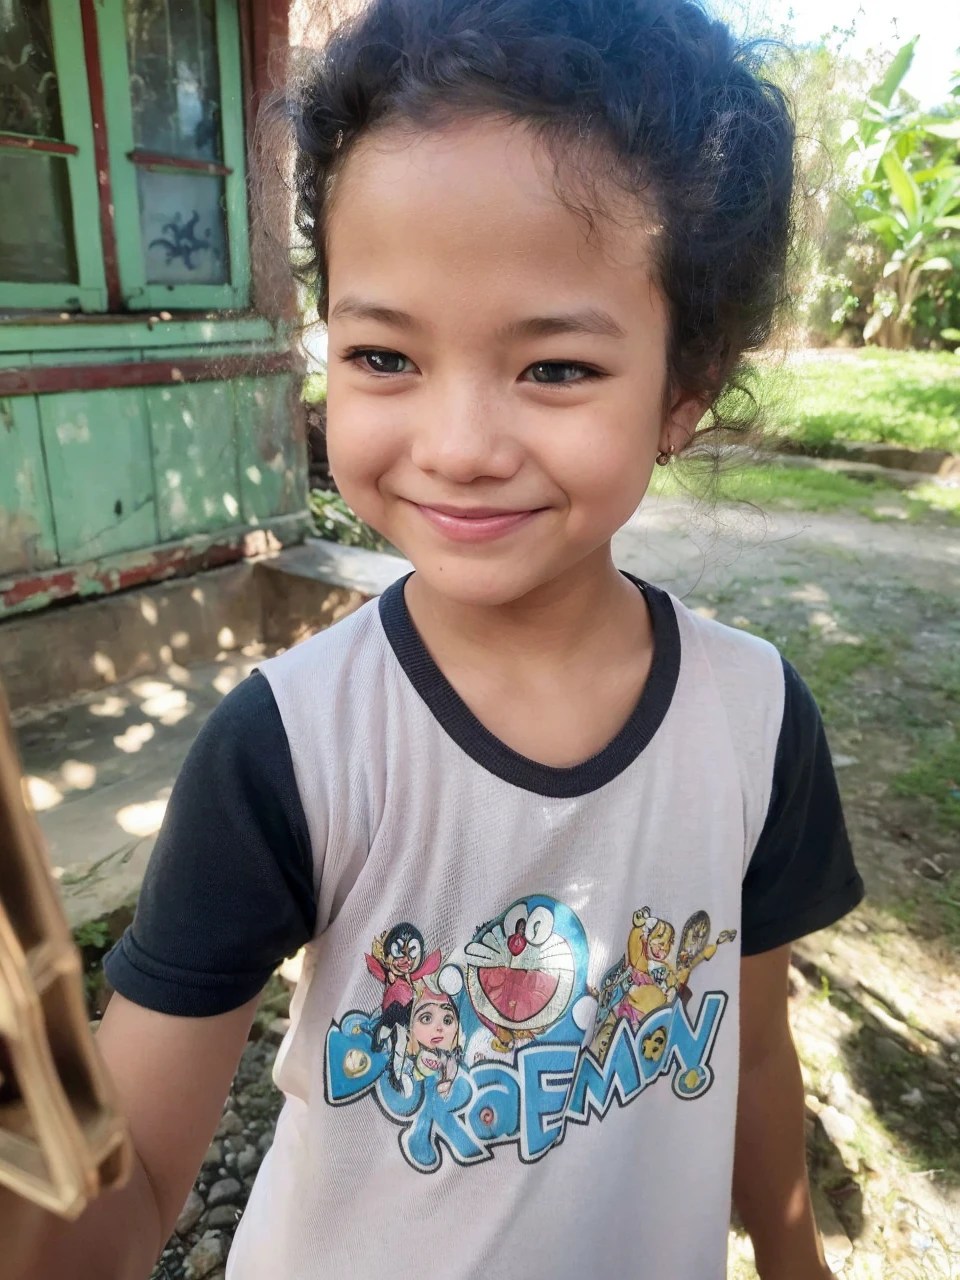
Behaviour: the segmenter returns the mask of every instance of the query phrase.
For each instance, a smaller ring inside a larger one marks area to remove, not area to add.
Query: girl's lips
[[[426,520],[438,531],[453,541],[475,543],[494,540],[516,530],[536,516],[543,509],[531,509],[519,511],[509,511],[490,508],[457,509],[452,507],[436,507],[414,504]]]

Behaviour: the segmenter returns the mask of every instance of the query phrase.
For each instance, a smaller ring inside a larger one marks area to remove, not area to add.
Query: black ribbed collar
[[[379,611],[383,628],[402,669],[441,727],[476,763],[503,780],[537,794],[557,798],[579,797],[605,786],[635,761],[661,726],[675,692],[680,666],[680,637],[675,611],[667,593],[626,574],[643,592],[652,616],[654,652],[650,673],[640,697],[627,722],[610,743],[591,758],[573,767],[553,767],[531,760],[508,747],[479,721],[441,672],[413,624],[405,602],[404,587],[409,575],[391,585],[380,598]]]

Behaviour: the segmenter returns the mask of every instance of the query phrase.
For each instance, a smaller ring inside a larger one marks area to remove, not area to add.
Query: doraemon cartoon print
[[[600,994],[588,987],[589,944],[581,920],[568,906],[547,895],[531,894],[515,901],[447,956],[411,922],[394,923],[375,939],[365,965],[379,986],[378,1008],[351,1011],[330,1025],[325,1046],[325,1096],[330,1105],[351,1104],[370,1094],[386,1117],[400,1126],[399,1143],[406,1160],[422,1173],[437,1170],[446,1150],[461,1165],[491,1159],[497,1146],[514,1143],[522,1161],[537,1161],[562,1140],[567,1126],[605,1115],[614,1096],[625,1106],[662,1075],[673,1073],[673,1092],[682,1099],[702,1096],[714,1078],[708,1063],[728,998],[724,992],[706,993],[692,1022],[689,1015],[691,956],[685,953],[670,963],[674,931],[652,919],[648,907],[634,913],[626,954],[606,975]],[[698,962],[717,951],[698,935]],[[644,981],[657,988],[656,998],[636,998]],[[699,911],[696,922],[709,930],[709,917]],[[725,930],[716,943],[731,940],[736,934]]]

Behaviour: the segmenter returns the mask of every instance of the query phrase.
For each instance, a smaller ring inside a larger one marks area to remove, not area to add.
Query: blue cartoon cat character
[[[463,953],[466,986],[472,1010],[483,1031],[471,1038],[470,1058],[509,1054],[530,1042],[557,1035],[578,1041],[593,1023],[596,1001],[587,988],[588,945],[582,924],[573,911],[555,899],[541,895],[530,895],[511,904],[499,917],[479,927]]]

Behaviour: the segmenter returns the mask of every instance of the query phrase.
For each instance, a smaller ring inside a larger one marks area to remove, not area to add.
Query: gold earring
[[[661,466],[668,466],[675,451],[675,447],[672,443],[666,450],[662,450],[657,454],[656,463]]]

